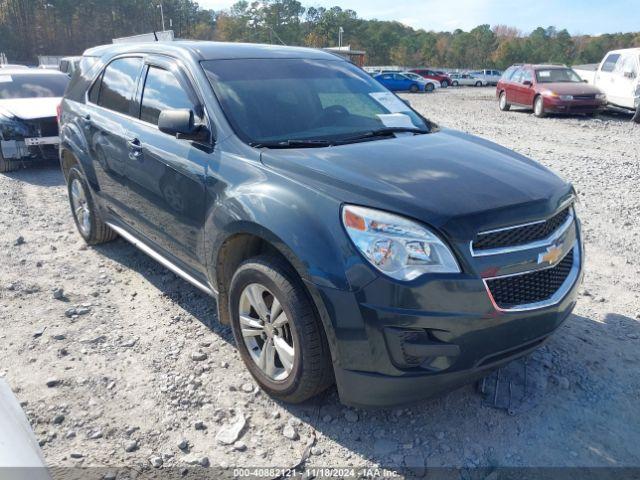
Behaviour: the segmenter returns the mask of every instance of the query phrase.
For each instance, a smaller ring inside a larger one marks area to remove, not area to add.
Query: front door
[[[621,56],[617,63],[613,73],[614,78],[612,84],[611,95],[608,101],[622,107],[631,108],[635,108],[634,102],[638,83],[638,79],[639,67],[638,62],[640,59],[637,54],[626,53]]]
[[[621,58],[621,55],[617,53],[610,53],[605,59],[597,72],[596,71],[595,82],[596,86],[600,88],[606,95],[610,102],[615,103],[613,99],[615,96],[615,76],[614,71],[618,62]]]
[[[131,158],[127,165],[126,173],[131,194],[134,228],[191,269],[201,272],[205,261],[203,250],[205,207],[205,176],[211,151],[209,146],[171,136],[160,131],[157,126],[161,110],[182,109],[192,110],[200,119],[204,116],[202,103],[184,72],[176,63],[162,59],[147,58],[139,89],[139,120],[132,126],[129,139]]]

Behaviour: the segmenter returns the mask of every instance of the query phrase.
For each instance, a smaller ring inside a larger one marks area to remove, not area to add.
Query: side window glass
[[[515,83],[520,83],[521,81],[523,72],[522,69],[516,69],[513,73],[510,80]]]
[[[533,80],[532,72],[528,70],[523,70],[525,71],[522,71],[520,83],[524,83],[526,81],[532,82]]]
[[[147,122],[157,125],[159,116],[162,110],[178,109],[189,109],[195,112],[195,106],[189,95],[172,72],[158,67],[151,66],[148,71],[143,92],[141,107],[140,119]]]
[[[102,76],[102,80],[97,105],[124,114],[129,114],[131,105],[135,91],[137,79],[142,67],[142,59],[138,58],[122,58],[112,61],[106,68]]]
[[[616,68],[616,73],[625,76],[629,76],[634,79],[637,75],[637,68],[635,60],[632,55],[627,55],[618,61]]]
[[[612,72],[614,69],[620,57],[620,54],[610,54],[605,60],[602,66],[602,71],[605,72]]]

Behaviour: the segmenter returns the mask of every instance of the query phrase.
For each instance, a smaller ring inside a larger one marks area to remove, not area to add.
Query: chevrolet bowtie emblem
[[[551,264],[555,264],[560,258],[563,252],[561,246],[556,245],[552,245],[547,248],[546,252],[538,254],[538,264],[547,263]]]

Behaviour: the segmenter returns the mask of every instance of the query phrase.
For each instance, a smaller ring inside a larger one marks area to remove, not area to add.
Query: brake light
[[[62,110],[62,106],[61,103],[57,105],[56,110],[56,115],[58,126],[60,123]]]

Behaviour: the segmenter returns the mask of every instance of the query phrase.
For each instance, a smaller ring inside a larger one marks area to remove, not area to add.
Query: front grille
[[[497,306],[503,309],[545,301],[552,297],[562,285],[570,274],[573,264],[574,257],[573,248],[556,266],[545,269],[512,276],[486,280],[487,286]]]
[[[586,94],[584,95],[575,95],[573,96],[574,100],[592,100],[596,99],[595,94]]]
[[[565,222],[570,214],[570,207],[567,207],[552,217],[544,221],[528,225],[492,232],[478,234],[477,238],[473,243],[473,250],[475,251],[516,246],[522,245],[540,240],[545,239]]]

